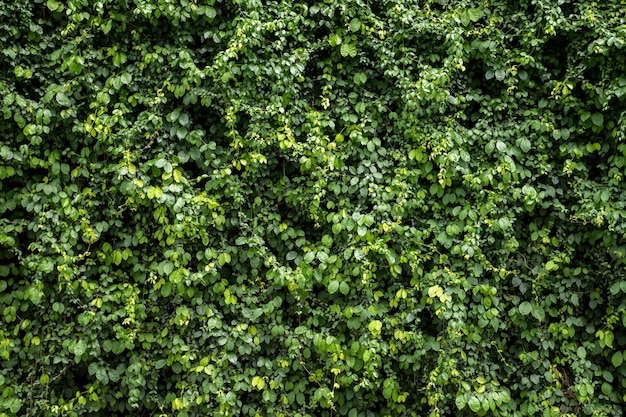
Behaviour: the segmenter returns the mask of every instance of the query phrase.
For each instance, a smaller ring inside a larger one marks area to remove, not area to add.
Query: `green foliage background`
[[[626,389],[625,163],[626,159],[626,5],[624,1],[332,0],[317,1],[205,0],[5,0],[0,2],[0,396],[1,416],[409,416],[622,416]]]

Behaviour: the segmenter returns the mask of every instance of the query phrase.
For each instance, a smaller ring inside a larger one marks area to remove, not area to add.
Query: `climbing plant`
[[[269,1],[253,0],[0,0],[0,416],[446,416],[622,416],[626,397],[625,163],[626,159],[626,9],[623,1],[556,0],[380,0]]]

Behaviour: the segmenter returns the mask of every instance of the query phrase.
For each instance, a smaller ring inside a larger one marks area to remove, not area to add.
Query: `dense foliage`
[[[0,0],[0,416],[9,416],[437,416],[621,416],[626,399],[626,274],[624,269],[626,220],[626,6],[623,1],[557,0],[326,0],[322,1],[200,0]]]

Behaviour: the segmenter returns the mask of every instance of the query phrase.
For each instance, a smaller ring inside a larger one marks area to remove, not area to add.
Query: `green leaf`
[[[213,19],[216,17],[217,13],[215,8],[210,6],[205,6],[205,14],[209,19]]]
[[[58,92],[55,97],[57,102],[61,105],[67,107],[71,106],[70,105],[70,101],[67,95],[63,92]]]
[[[328,286],[328,292],[331,294],[333,294],[337,292],[339,288],[340,284],[338,281],[334,280],[330,282]]]
[[[173,122],[177,121],[180,116],[181,112],[181,108],[176,108],[175,110],[170,113],[167,117],[167,119],[169,122]]]
[[[463,11],[460,12],[459,16],[462,26],[468,26],[470,22],[471,21],[470,16],[467,10]]]
[[[472,8],[468,9],[469,18],[470,18],[472,22],[477,22],[482,17],[482,13],[481,10],[475,8]]]
[[[615,352],[612,356],[611,361],[612,365],[617,368],[617,367],[621,366],[624,360],[623,354],[621,351],[617,351],[619,352]]]
[[[344,281],[342,281],[339,287],[339,290],[342,294],[347,295],[350,291],[350,286]]]
[[[58,2],[55,0],[48,0],[46,4],[49,9],[54,12],[55,11],[59,10],[59,11],[63,9],[62,3]]]
[[[522,138],[521,140],[520,138],[519,145],[520,149],[525,153],[526,153],[530,150],[532,145],[531,144],[530,140],[526,138]]]
[[[373,320],[368,324],[368,328],[371,333],[375,336],[377,336],[381,334],[382,328],[382,322],[378,320]]]
[[[355,45],[351,43],[343,43],[340,48],[340,52],[343,57],[348,57],[348,56],[352,57],[356,57],[357,53],[357,49]]]
[[[520,313],[523,315],[527,315],[530,314],[533,308],[531,303],[527,301],[525,301],[521,303],[518,308]]]
[[[602,113],[593,113],[591,116],[591,120],[594,126],[602,127],[604,123],[604,117]]]
[[[218,255],[218,263],[222,266],[226,264],[231,262],[231,256],[230,254],[226,252],[223,252]]]
[[[2,404],[7,408],[8,408],[11,413],[16,414],[21,409],[23,401],[17,398],[13,397],[6,400],[5,404]]]
[[[361,21],[357,18],[353,18],[350,22],[349,26],[351,31],[354,32],[358,32],[361,27]]]
[[[169,297],[172,291],[172,284],[169,282],[167,282],[161,287],[160,292],[163,297]]]
[[[356,73],[353,78],[355,84],[358,85],[364,84],[367,80],[367,75],[359,72],[360,73]]]
[[[460,410],[464,409],[467,404],[467,400],[464,395],[457,395],[455,399],[455,403],[458,409]]]
[[[87,345],[85,341],[81,339],[74,345],[74,354],[77,356],[81,356],[85,353],[87,349]]]
[[[331,34],[328,39],[329,43],[332,47],[335,47],[341,44],[342,42],[342,40],[340,36],[336,34]]]
[[[481,410],[482,408],[481,402],[480,401],[477,397],[473,396],[471,396],[468,401],[469,408],[474,412],[477,412]]]
[[[182,113],[178,119],[179,124],[186,127],[187,125],[188,127],[189,123],[190,119],[188,114],[184,113]]]
[[[258,389],[258,390],[262,390],[265,386],[265,381],[262,377],[258,376],[254,376],[252,379],[252,386]]]
[[[444,293],[443,288],[438,285],[436,285],[431,287],[430,287],[428,291],[428,295],[430,298],[441,297]]]
[[[121,80],[123,84],[128,85],[132,82],[132,75],[129,73],[123,73],[120,77]]]
[[[174,268],[174,264],[172,262],[168,261],[165,261],[161,263],[162,270],[164,275],[169,275],[173,272]]]
[[[553,271],[558,270],[558,265],[554,262],[551,260],[546,263],[545,267],[547,271]]]
[[[114,264],[119,266],[121,263],[123,259],[123,256],[121,252],[117,250],[112,253],[112,260]]]

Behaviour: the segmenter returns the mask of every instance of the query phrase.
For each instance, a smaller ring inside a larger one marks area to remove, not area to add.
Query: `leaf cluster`
[[[0,0],[0,416],[34,415],[309,416],[525,416],[622,415],[626,382],[626,300],[625,245],[626,79],[624,10],[622,2],[560,1],[303,1],[215,0],[187,1]]]

